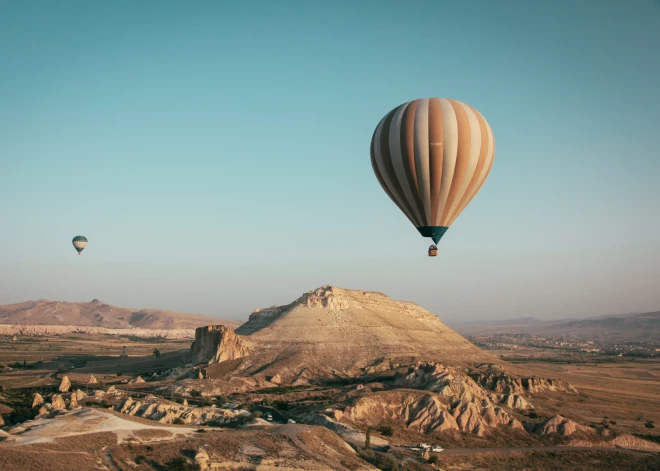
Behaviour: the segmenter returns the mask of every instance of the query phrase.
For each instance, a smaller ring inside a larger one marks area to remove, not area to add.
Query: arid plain
[[[30,324],[0,325],[0,410],[4,424],[0,437],[0,468],[4,470],[38,469],[48,462],[48,469],[112,470],[221,469],[337,469],[483,470],[528,469],[599,470],[606,469],[649,470],[660,467],[660,362],[656,355],[620,355],[578,346],[572,341],[562,345],[533,334],[503,339],[487,331],[467,338],[442,323],[440,319],[412,302],[395,301],[380,293],[326,286],[306,293],[287,305],[255,310],[245,324],[214,320],[215,327],[181,325],[170,315],[171,332],[157,314],[152,314],[153,325],[133,326],[100,330],[104,325],[78,327],[76,331],[46,326],[34,315]],[[106,306],[109,315],[131,319],[131,312]],[[92,305],[85,315],[101,325]],[[80,309],[62,302],[57,309]]]

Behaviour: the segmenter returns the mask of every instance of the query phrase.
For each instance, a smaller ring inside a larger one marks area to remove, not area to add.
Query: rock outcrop
[[[453,368],[440,365],[436,363],[429,363],[419,365],[409,368],[408,372],[404,374],[396,373],[394,384],[396,387],[403,388],[422,389],[435,392],[444,396],[447,396],[466,401],[470,401],[476,399],[486,399],[487,396],[485,391],[467,375]]]
[[[525,398],[519,395],[511,394],[506,394],[499,398],[499,403],[506,406],[510,408],[517,409],[521,410],[534,409],[533,405],[528,402]]]
[[[71,383],[67,375],[63,376],[63,377],[58,389],[60,393],[64,393],[68,392],[71,387]]]
[[[500,426],[521,430],[523,425],[499,406],[494,406],[487,400],[451,400],[447,397],[434,393],[417,393],[406,391],[390,391],[361,397],[351,406],[341,411],[334,411],[333,416],[335,420],[346,420],[364,425],[378,426],[382,421],[391,421],[404,422],[408,429],[421,433],[430,433],[451,430],[467,432],[482,436],[488,434],[491,430]]]
[[[195,407],[175,403],[150,395],[143,399],[135,400],[129,397],[115,406],[115,410],[126,414],[166,423],[188,424],[201,425],[205,424],[226,425],[241,419],[247,420],[251,415],[248,411],[239,409],[232,410],[213,407]]]
[[[219,363],[228,360],[232,360],[241,358],[247,355],[248,351],[246,346],[239,336],[235,334],[233,330],[223,325],[213,325],[196,329],[195,336],[195,340],[191,346],[191,352],[193,364],[205,363],[210,364]]]
[[[345,290],[331,286],[324,286],[304,294],[302,297],[297,300],[299,306],[310,308],[326,308],[330,310],[340,310],[347,309],[350,304],[348,298],[343,295]]]
[[[536,393],[546,391],[558,391],[572,393],[577,393],[577,390],[565,380],[555,379],[548,379],[532,377],[519,378],[515,378],[503,373],[496,374],[492,373],[484,374],[480,373],[471,375],[473,380],[484,388],[498,393],[524,395],[528,393]]]
[[[660,452],[660,444],[641,439],[632,435],[627,434],[618,436],[611,440],[603,442],[600,442],[588,440],[572,440],[568,445],[575,447],[615,447],[635,450],[655,452]]]
[[[68,409],[71,410],[78,408],[79,406],[78,402],[75,395],[72,395],[69,403]]]
[[[565,436],[570,436],[577,432],[593,433],[593,430],[588,427],[580,425],[573,421],[559,415],[557,415],[541,423],[535,423],[525,424],[525,429],[542,437],[546,437],[554,435]]]
[[[51,403],[52,409],[59,409],[63,410],[66,409],[66,404],[63,398],[60,394],[54,394],[51,399]]]
[[[32,408],[36,408],[42,406],[44,403],[44,399],[39,393],[35,393],[32,405]]]
[[[98,383],[97,380],[94,375],[91,375],[89,380],[88,383],[89,384],[96,384]]]
[[[463,371],[435,363],[425,363],[410,367],[406,373],[396,373],[393,386],[400,388],[421,389],[434,392],[449,397],[465,401],[487,400],[494,404],[500,404],[513,409],[525,410],[534,408],[524,397],[516,394],[495,394],[486,390]]]
[[[135,381],[135,383],[143,383],[146,381],[140,376],[139,375]]]
[[[72,394],[72,398],[74,398],[74,396],[77,401],[80,401],[86,398],[87,397],[86,393],[79,389],[78,389],[73,393]]]

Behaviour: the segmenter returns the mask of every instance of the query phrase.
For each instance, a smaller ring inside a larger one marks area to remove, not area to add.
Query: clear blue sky
[[[304,292],[324,284],[383,291],[394,298],[416,301],[448,321],[529,316],[552,318],[660,309],[660,2],[652,0],[610,1],[364,1],[354,2],[0,1],[0,304],[40,298],[75,301],[97,299],[126,307],[157,307],[218,316],[246,317],[253,308],[288,302]],[[495,163],[487,183],[442,240],[437,259],[425,257],[428,244],[381,190],[370,166],[369,145],[374,128],[385,113],[407,100],[433,96],[457,98],[479,109],[492,126],[497,142]],[[90,245],[78,258],[70,242],[78,233],[88,237]]]

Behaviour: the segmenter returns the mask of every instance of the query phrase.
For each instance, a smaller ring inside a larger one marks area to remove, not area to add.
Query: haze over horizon
[[[163,309],[245,320],[253,308],[291,302],[306,291],[325,285],[384,292],[393,299],[415,301],[446,321],[525,318],[553,319],[660,310],[660,155],[656,138],[660,116],[660,28],[660,3],[652,1],[621,2],[592,0],[579,3],[560,1],[544,6],[513,0],[504,7],[490,2],[393,2],[325,5],[291,1],[286,7],[255,1],[233,5],[168,3],[0,2],[0,62],[3,66],[0,93],[0,304],[40,299],[86,302],[96,298],[114,306]],[[427,244],[382,191],[370,167],[369,144],[374,129],[384,114],[404,101],[431,96],[452,97],[476,107],[491,124],[497,145],[493,168],[485,186],[440,242],[437,259],[426,258]],[[70,240],[81,233],[90,245],[77,257]]]

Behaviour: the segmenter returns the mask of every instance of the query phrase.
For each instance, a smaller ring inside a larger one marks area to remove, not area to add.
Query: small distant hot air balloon
[[[455,100],[443,98],[417,99],[401,105],[391,111],[380,121],[373,135],[371,145],[371,161],[374,172],[384,191],[407,217],[424,237],[430,237],[436,245],[454,221],[481,188],[489,174],[494,159],[495,145],[493,134],[488,123],[478,111],[468,105]],[[429,256],[437,256],[437,247],[433,244],[428,251]]]
[[[86,237],[82,236],[77,236],[73,238],[72,243],[74,247],[77,251],[79,256],[84,249],[87,245],[88,241]]]

